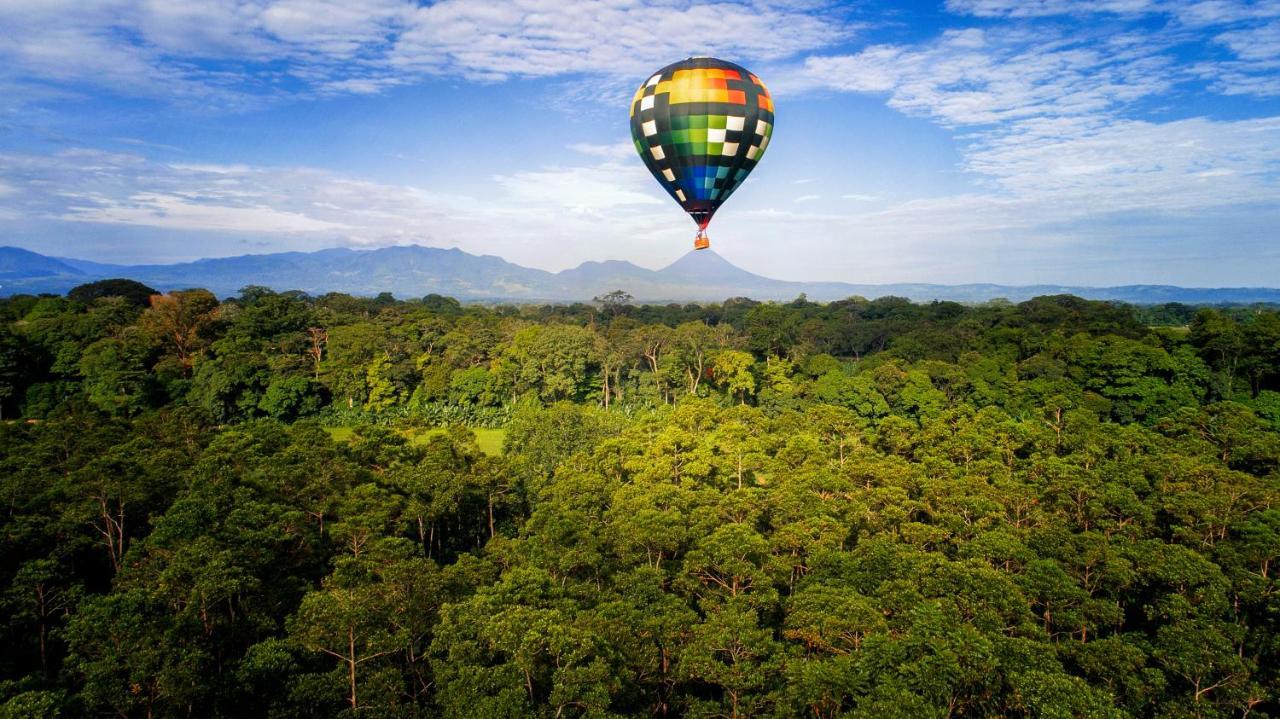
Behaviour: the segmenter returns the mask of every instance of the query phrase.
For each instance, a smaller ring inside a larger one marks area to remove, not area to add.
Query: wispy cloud
[[[632,158],[636,152],[634,143],[627,141],[608,144],[598,144],[578,143],[570,144],[568,148],[588,156],[617,160]]]
[[[1083,15],[1100,13],[1130,15],[1157,11],[1161,4],[1158,0],[947,0],[946,8],[953,12],[983,17],[1010,18],[1029,18],[1079,14]]]
[[[933,41],[911,46],[879,45],[851,55],[812,57],[805,64],[810,80],[834,89],[884,95],[889,106],[960,132],[963,166],[990,192],[965,199],[968,206],[987,198],[989,223],[998,223],[1000,205],[1016,206],[1041,225],[1045,216],[1086,218],[1100,213],[1138,210],[1170,212],[1272,200],[1280,194],[1280,117],[1243,120],[1188,119],[1164,122],[1134,118],[1134,107],[1194,78],[1194,71],[1177,64],[1169,51],[1183,36],[1132,32],[1106,35],[1086,28],[1016,24],[996,30],[949,30]],[[1142,1],[1080,4],[1050,0],[1038,3],[978,0],[950,3],[951,9],[998,17],[1021,17],[1078,12],[1145,13],[1170,11],[1170,7]],[[1265,37],[1255,45],[1229,34],[1221,43],[1236,43],[1254,59],[1269,57],[1270,25],[1236,32],[1259,32]]]
[[[552,0],[526,0],[499,4],[483,0],[448,0],[416,9],[390,55],[395,66],[447,72],[485,79],[499,79],[511,76],[548,76],[575,72],[642,73],[682,55],[726,53],[756,59],[777,59],[847,38],[850,29],[824,4],[770,5],[719,1],[710,3],[625,1],[565,3]]]
[[[946,7],[951,12],[989,18],[1042,18],[1058,16],[1073,16],[1082,17],[1111,15],[1125,17],[1152,15],[1168,16],[1187,27],[1201,27],[1280,16],[1280,9],[1266,0],[947,0]]]
[[[906,113],[930,117],[949,127],[996,124],[1036,118],[1084,118],[1167,90],[1173,82],[1171,59],[1160,54],[1161,46],[1141,36],[1119,36],[1104,41],[1066,33],[1011,29],[989,32],[977,29],[947,31],[936,41],[920,46],[874,46],[852,55],[809,57],[805,66],[811,82],[839,90],[888,94],[888,105]]]
[[[780,59],[848,38],[854,29],[837,8],[819,3],[768,5],[751,2],[698,3],[687,0],[591,0],[569,3],[547,0],[447,0],[423,5],[405,0],[226,0],[194,3],[181,0],[43,0],[37,3],[0,3],[0,58],[6,75],[48,83],[90,86],[119,93],[240,107],[279,95],[367,94],[430,77],[451,76],[483,81],[582,74],[632,76],[688,54],[721,53],[757,60]]]
[[[286,237],[305,240],[309,247],[414,243],[460,247],[476,253],[495,253],[527,265],[557,269],[576,263],[567,258],[584,253],[600,254],[600,227],[607,227],[620,253],[636,253],[655,232],[689,233],[678,212],[653,213],[652,208],[666,200],[639,163],[620,164],[611,160],[589,165],[517,172],[493,178],[499,190],[483,198],[432,192],[412,186],[383,183],[316,168],[152,162],[138,155],[75,148],[51,155],[0,153],[0,210],[6,219],[115,225],[196,233],[230,233],[249,238]],[[546,242],[555,240],[564,252],[546,253]]]
[[[545,207],[559,207],[578,212],[593,212],[637,205],[655,205],[661,202],[651,190],[653,182],[644,167],[637,162],[620,163],[612,160],[599,165],[523,171],[497,176],[494,180],[515,200]]]
[[[1183,81],[1194,78],[1207,82],[1215,92],[1227,95],[1280,96],[1280,83],[1276,76],[1280,69],[1280,3],[1259,0],[949,0],[946,7],[953,12],[981,17],[1020,20],[1057,17],[1137,19],[1147,17],[1161,19],[1165,25],[1135,33],[1149,43],[1147,50],[1161,52],[1176,46],[1202,46],[1211,41],[1228,49],[1232,57],[1199,62],[1185,68],[1171,79]]]
[[[1268,61],[1280,59],[1280,21],[1273,20],[1268,23],[1249,28],[1230,30],[1215,37],[1215,41],[1227,47],[1241,60],[1252,61]]]
[[[1045,135],[1027,137],[1016,133],[990,137],[968,155],[968,167],[996,179],[1000,187],[1017,197],[1049,198],[1058,203],[1070,202],[1082,213],[1122,209],[1160,209],[1175,210],[1273,200],[1280,195],[1280,117],[1253,120],[1215,121],[1199,118],[1162,123],[1117,120],[1100,127],[1056,137]]]
[[[345,225],[319,220],[300,213],[282,211],[262,205],[205,204],[199,197],[143,192],[137,192],[120,201],[87,195],[77,198],[73,196],[65,212],[60,219],[111,224],[138,225],[177,230],[248,232],[265,234],[314,232],[348,229]]]
[[[1260,97],[1280,97],[1280,19],[1274,19],[1263,24],[1229,30],[1214,37],[1216,43],[1229,49],[1236,57],[1229,59],[1199,63],[1194,69],[1216,91],[1226,95],[1248,95]],[[1280,16],[1280,5],[1274,10]]]

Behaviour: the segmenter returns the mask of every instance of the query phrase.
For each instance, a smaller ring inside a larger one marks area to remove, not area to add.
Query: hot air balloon
[[[666,66],[652,75],[637,89],[631,105],[630,124],[635,147],[653,176],[693,219],[698,228],[694,249],[709,248],[706,229],[717,209],[741,184],[766,151],[773,129],[774,109],[771,97],[761,80],[739,65],[709,57],[694,57]]]

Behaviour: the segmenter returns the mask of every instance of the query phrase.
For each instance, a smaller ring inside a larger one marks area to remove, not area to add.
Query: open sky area
[[[649,175],[629,141],[628,100],[655,69],[690,55],[712,55],[747,66],[770,87],[778,117],[767,157],[716,217],[710,232],[716,251],[745,269],[786,280],[1280,286],[1280,0],[959,0],[907,3],[746,2],[692,3],[673,0],[403,2],[396,0],[0,0],[0,242],[54,255],[121,263],[166,262],[259,252],[419,243],[495,255],[528,266],[558,271],[588,260],[624,259],[656,269],[688,251],[695,227]]]

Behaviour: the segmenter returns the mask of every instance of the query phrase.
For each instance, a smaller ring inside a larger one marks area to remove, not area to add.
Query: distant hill
[[[502,302],[581,301],[618,288],[645,302],[717,301],[740,295],[762,300],[790,300],[803,293],[813,300],[826,301],[854,296],[873,298],[892,294],[918,301],[947,300],[978,303],[1001,297],[1015,302],[1042,295],[1072,294],[1087,298],[1145,304],[1176,302],[1199,304],[1280,302],[1280,288],[1188,288],[1160,285],[1137,285],[1114,287],[901,284],[855,284],[832,282],[796,282],[771,279],[738,268],[713,251],[691,252],[656,272],[624,261],[589,262],[558,273],[523,267],[490,255],[474,255],[457,249],[399,246],[372,250],[332,249],[308,253],[294,252],[207,259],[167,265],[112,265],[70,258],[49,257],[17,247],[0,247],[0,295],[47,292],[62,293],[77,285],[102,278],[130,278],[162,290],[204,287],[223,297],[236,294],[241,287],[252,284],[318,294],[335,291],[363,296],[389,291],[402,299],[436,293],[470,301]]]
[[[84,278],[84,273],[79,269],[62,261],[20,248],[6,246],[0,248],[0,283],[7,281],[20,281],[24,279],[47,278],[66,276]]]

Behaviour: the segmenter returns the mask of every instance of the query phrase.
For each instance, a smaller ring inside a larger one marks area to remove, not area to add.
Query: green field
[[[484,453],[491,456],[497,456],[502,455],[505,430],[501,428],[494,429],[482,428],[476,428],[471,430],[476,436],[477,444]],[[405,437],[414,445],[425,443],[431,437],[445,432],[444,428],[430,428],[417,430],[398,430]],[[347,425],[334,427],[327,427],[326,430],[335,441],[344,442],[350,440],[354,434],[354,427]]]
[[[472,430],[475,434],[477,439],[477,444],[484,453],[491,456],[497,456],[502,454],[505,435],[505,429],[499,428],[494,429],[482,428],[477,428]]]

